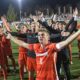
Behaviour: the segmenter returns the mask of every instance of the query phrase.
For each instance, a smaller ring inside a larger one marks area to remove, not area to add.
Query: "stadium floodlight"
[[[18,0],[19,6],[20,10],[21,8],[21,0]]]
[[[20,2],[21,2],[21,0],[17,0]]]
[[[19,5],[19,9],[20,19],[21,21],[21,12],[22,14],[21,7],[21,0],[18,0]]]

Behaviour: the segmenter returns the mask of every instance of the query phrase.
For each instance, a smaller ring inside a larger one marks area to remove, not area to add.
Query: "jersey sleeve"
[[[34,44],[29,44],[28,48],[29,46],[29,50],[33,51],[34,49]]]
[[[33,47],[33,48],[36,54],[36,52],[38,52],[39,47],[40,49],[40,44],[39,43],[35,43]]]
[[[2,42],[5,43],[6,43],[6,37],[4,35],[2,38]]]
[[[52,43],[49,47],[51,50],[55,51],[59,51],[56,46],[56,43]]]

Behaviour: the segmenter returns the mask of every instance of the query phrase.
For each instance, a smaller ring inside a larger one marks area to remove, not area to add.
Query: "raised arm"
[[[65,29],[65,31],[70,31],[71,34],[75,29],[77,24],[77,20],[78,10],[76,8],[73,13],[73,17],[72,18],[66,26]],[[70,29],[69,26],[71,25],[72,25]]]
[[[74,17],[72,17],[70,21],[66,24],[65,31],[67,31],[70,25],[70,24],[74,22]]]
[[[7,39],[10,39],[11,40],[18,45],[23,47],[29,49],[29,44],[24,42],[24,41],[17,39],[19,38],[14,37],[10,34],[8,34]]]
[[[22,33],[14,32],[10,32],[11,35],[17,37],[23,38],[27,38],[27,33],[23,33],[22,35]]]
[[[71,35],[74,31],[77,31],[76,27],[77,29],[77,21],[74,21],[71,25],[69,29],[68,27],[68,33],[69,31]]]
[[[48,25],[46,21],[44,21],[38,20],[39,23],[43,26],[52,34],[53,33],[54,34],[55,33],[59,33],[59,31],[54,29],[50,26]]]
[[[57,45],[56,45],[59,50],[63,48],[69,44],[80,35],[80,30],[78,30],[78,31],[69,37],[64,41],[57,43]]]
[[[6,27],[7,31],[11,32],[10,26],[6,19],[7,18],[1,17],[1,21],[2,20],[5,27]]]
[[[40,17],[37,17],[33,16],[32,19],[36,22],[38,22],[47,29],[50,33],[50,34],[54,33],[52,34],[57,33],[59,33],[59,31],[54,29],[50,26],[48,25],[44,18],[40,19],[38,18]]]

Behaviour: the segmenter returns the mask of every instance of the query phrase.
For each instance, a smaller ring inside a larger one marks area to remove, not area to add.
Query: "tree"
[[[16,21],[17,14],[14,9],[14,7],[10,4],[8,9],[7,16],[7,20],[10,22],[14,21],[15,19]]]

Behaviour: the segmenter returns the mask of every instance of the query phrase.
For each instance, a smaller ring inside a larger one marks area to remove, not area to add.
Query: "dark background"
[[[52,8],[53,8],[57,5],[63,6],[70,5],[74,8],[74,7],[79,6],[80,0],[22,0],[21,4],[22,6],[21,5],[22,9],[23,13],[24,12],[29,9],[31,8],[35,9],[33,8],[36,8],[38,5],[39,7],[48,5],[49,6]],[[8,7],[11,3],[13,5],[17,12],[19,12],[19,5],[18,0],[0,0],[0,15],[5,14],[6,14],[6,13],[8,9]]]

